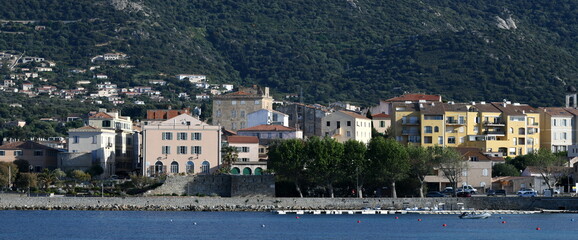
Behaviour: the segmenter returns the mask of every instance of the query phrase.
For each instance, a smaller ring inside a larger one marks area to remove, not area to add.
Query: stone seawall
[[[336,210],[341,209],[359,209],[367,207],[380,207],[384,209],[397,209],[433,207],[446,210],[458,210],[464,208],[499,210],[537,210],[541,209],[564,210],[578,210],[578,198],[538,198],[497,197],[489,198],[485,197],[463,198],[400,198],[396,199],[388,198],[369,198],[365,199],[339,198],[332,199],[326,198],[285,198],[253,197],[234,197],[230,198],[212,197],[167,197],[163,196],[153,197],[30,197],[13,194],[0,194],[0,210],[16,209],[21,210],[137,210],[160,211],[261,211],[299,209],[307,210],[318,209]]]

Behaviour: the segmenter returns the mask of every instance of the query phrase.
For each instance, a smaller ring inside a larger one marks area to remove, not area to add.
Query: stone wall
[[[487,209],[492,210],[529,210],[552,209],[578,210],[578,198],[548,198],[538,197],[534,198],[502,197],[489,198],[485,197],[463,198],[400,198],[396,199],[386,198],[369,198],[365,199],[343,198],[282,198],[260,197],[196,197],[192,196],[180,197],[157,196],[143,197],[29,197],[25,195],[9,194],[0,194],[0,209],[35,209],[58,210],[157,210],[192,211],[262,211],[296,209],[308,210],[313,209],[359,209],[367,207],[380,207],[384,209],[401,209],[417,207],[432,207],[437,206],[441,209],[448,210],[457,210],[463,208]]]
[[[239,196],[264,196],[273,197],[275,194],[275,187],[274,176],[270,175],[189,175],[187,176],[168,176],[164,183],[159,187],[146,193],[145,196],[164,195],[195,195],[218,196],[224,197]]]

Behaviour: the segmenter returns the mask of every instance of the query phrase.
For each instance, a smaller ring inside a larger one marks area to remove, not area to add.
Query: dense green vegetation
[[[113,81],[131,85],[160,74],[197,73],[208,75],[213,82],[229,82],[237,84],[258,84],[270,86],[279,93],[299,92],[302,87],[306,101],[324,103],[340,100],[369,104],[408,91],[419,91],[438,94],[455,101],[500,101],[504,98],[537,106],[561,105],[566,86],[575,84],[578,71],[578,2],[570,0],[548,1],[520,1],[477,0],[471,1],[429,0],[376,1],[372,0],[333,1],[327,0],[310,1],[204,0],[183,1],[179,0],[151,0],[133,1],[143,7],[121,7],[129,0],[32,0],[26,1],[4,0],[0,9],[0,20],[39,20],[35,23],[25,24],[11,22],[0,24],[0,31],[21,33],[0,33],[0,49],[20,51],[54,60],[71,67],[86,67],[90,65],[90,57],[110,51],[124,52],[130,56],[126,63],[136,66],[133,70],[114,76]],[[506,30],[497,27],[497,17],[514,20],[517,28]],[[66,83],[68,75],[63,69],[60,80]],[[46,30],[33,30],[36,25],[46,26]]]

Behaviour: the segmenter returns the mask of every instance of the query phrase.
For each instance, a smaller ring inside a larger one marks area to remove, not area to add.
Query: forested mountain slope
[[[447,99],[458,101],[500,101],[504,98],[537,106],[562,104],[564,91],[568,85],[575,85],[578,71],[578,1],[566,0],[551,1],[529,0],[522,1],[474,0],[469,1],[431,0],[267,0],[73,0],[3,0],[0,9],[0,20],[38,20],[30,25],[7,21],[0,26],[0,50],[14,50],[51,59],[71,67],[88,67],[92,56],[112,51],[123,52],[130,56],[129,63],[135,65],[135,69],[115,75],[113,79],[132,86],[160,74],[195,73],[208,75],[213,82],[231,82],[237,84],[259,84],[271,87],[279,93],[296,93],[302,87],[306,101],[324,103],[339,100],[369,104],[408,91],[417,91],[443,95]],[[34,30],[35,25],[47,26],[42,32]],[[61,79],[66,82],[66,73]]]

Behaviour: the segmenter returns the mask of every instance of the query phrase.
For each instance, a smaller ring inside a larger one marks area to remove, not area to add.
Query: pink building
[[[143,126],[143,174],[146,176],[152,176],[162,174],[167,174],[171,175],[180,174],[208,174],[213,173],[218,170],[220,164],[221,154],[221,142],[220,127],[207,124],[185,113],[174,117],[164,121],[152,122],[148,125]]]

